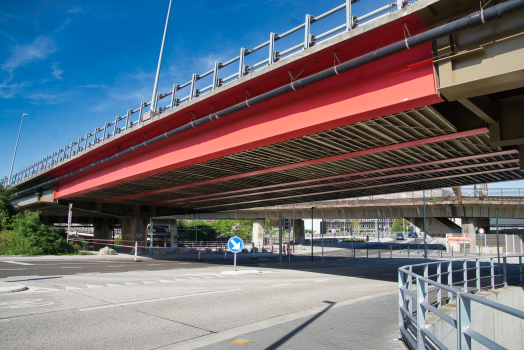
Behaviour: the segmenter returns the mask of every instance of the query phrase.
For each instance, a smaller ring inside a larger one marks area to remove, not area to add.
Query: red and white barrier
[[[135,250],[134,259],[136,263],[137,257],[137,242],[135,242]]]

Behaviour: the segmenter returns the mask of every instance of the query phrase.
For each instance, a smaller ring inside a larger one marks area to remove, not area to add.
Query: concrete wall
[[[508,349],[524,349],[524,321],[518,318],[493,309],[472,301],[471,306],[472,329],[503,346]],[[490,291],[477,293],[476,295],[498,303],[506,305],[522,311],[524,310],[524,285],[519,286],[512,286]],[[441,341],[444,345],[450,349],[457,349],[456,332],[454,328],[434,314],[430,314],[426,321],[426,328]],[[456,320],[456,303],[454,302],[439,309]],[[486,349],[482,344],[472,340],[472,349]]]

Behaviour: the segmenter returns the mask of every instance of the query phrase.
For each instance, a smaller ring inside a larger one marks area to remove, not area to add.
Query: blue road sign
[[[243,243],[242,239],[236,236],[232,237],[231,237],[228,242],[228,247],[231,252],[236,254],[237,253],[242,251],[243,247]]]

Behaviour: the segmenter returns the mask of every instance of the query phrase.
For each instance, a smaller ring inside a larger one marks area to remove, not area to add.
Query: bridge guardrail
[[[376,195],[333,200],[328,200],[294,204],[295,209],[301,209],[314,207],[318,208],[327,207],[346,207],[368,205],[386,204],[389,205],[399,203],[404,204],[408,203],[415,204],[423,204],[422,191],[410,191],[390,194]],[[467,201],[484,201],[515,202],[522,203],[524,200],[524,189],[516,188],[500,188],[490,189],[488,190],[467,190],[462,195],[462,202]],[[457,196],[453,192],[447,193],[441,189],[439,190],[426,190],[426,205],[444,203],[449,204],[453,202],[459,204]],[[273,209],[288,209],[293,208],[293,204],[287,204],[283,205],[266,207],[257,207],[256,210]]]
[[[478,259],[472,260],[454,261],[462,266],[458,269],[454,269],[452,261],[444,261],[404,266],[398,269],[399,298],[398,305],[399,339],[409,342],[412,347],[418,349],[424,349],[437,347],[441,349],[448,349],[440,340],[426,328],[426,314],[431,312],[456,329],[456,349],[472,349],[472,339],[491,349],[505,349],[501,345],[472,329],[471,323],[472,317],[472,301],[524,320],[524,312],[514,308],[484,299],[471,293],[479,292],[483,289],[493,289],[523,283],[523,271],[522,256],[503,257],[501,265],[494,263],[495,258],[490,259],[489,263],[483,263]],[[455,298],[457,305],[457,315],[455,319],[438,309],[444,304],[451,301]],[[508,271],[508,258],[518,259],[518,264],[511,266],[515,272]],[[462,275],[461,279],[454,282],[453,273]],[[435,274],[429,274],[430,269],[437,269]],[[436,291],[436,296],[431,295],[431,301],[429,295]],[[463,289],[454,288],[459,284]],[[448,295],[443,299],[443,291]],[[415,292],[412,288],[415,281]],[[420,269],[422,274],[417,273]],[[431,291],[430,286],[434,287]]]
[[[162,112],[176,107],[206,93],[210,92],[251,72],[276,62],[280,59],[287,57],[346,31],[349,31],[364,23],[374,20],[390,12],[402,9],[413,2],[406,0],[395,0],[377,9],[358,17],[352,15],[352,5],[361,0],[346,0],[344,3],[318,16],[306,15],[305,22],[281,34],[271,32],[269,40],[251,49],[241,48],[239,55],[223,63],[215,62],[213,69],[201,74],[193,73],[190,81],[180,85],[174,84],[172,90],[165,93],[158,93],[152,107],[150,102],[141,102],[139,107],[134,109],[128,109],[125,115],[117,116],[110,122],[106,122],[103,127],[96,127],[93,132],[88,132],[85,137],[81,137],[41,160],[14,174],[9,181],[9,185],[14,185],[69,159],[78,154],[86,151],[97,144],[109,139],[126,130],[143,123],[144,109],[149,106],[154,111]],[[315,36],[311,30],[311,25],[340,11],[345,11],[346,22]],[[304,41],[281,51],[276,50],[275,43],[280,40],[304,29]],[[246,57],[267,47],[268,49],[268,58],[256,63],[249,65],[245,62]],[[229,76],[220,78],[218,72],[236,62],[239,64],[239,69]],[[197,89],[197,82],[207,77],[212,77],[211,84]],[[181,98],[176,97],[178,91],[182,91],[185,87],[189,89],[188,95]],[[165,106],[157,108],[159,101],[171,96],[169,103]],[[131,117],[138,113],[138,118],[133,121]]]

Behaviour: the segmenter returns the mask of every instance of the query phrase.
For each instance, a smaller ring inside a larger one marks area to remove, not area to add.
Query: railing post
[[[503,257],[503,282],[505,287],[509,286],[508,285],[507,274],[507,258],[505,257]]]
[[[476,286],[477,292],[480,292],[481,288],[481,280],[480,267],[480,263],[479,259],[476,259]]]
[[[190,87],[190,91],[189,100],[192,100],[194,96],[195,98],[195,92],[196,88],[195,86],[197,74],[193,73]]]
[[[275,61],[275,55],[274,46],[275,38],[276,34],[272,32],[270,33],[269,46],[269,59],[268,64],[270,65],[274,63]]]
[[[520,280],[521,285],[524,281],[524,276],[522,276],[522,256],[519,256],[519,264]]]
[[[494,258],[491,258],[490,261],[491,280],[491,289],[495,289],[495,273],[494,262]]]
[[[130,114],[131,110],[128,109],[126,115],[126,120],[125,129],[126,131],[129,127],[129,122]],[[95,135],[95,141],[96,139],[96,133]]]
[[[308,49],[311,45],[311,36],[310,29],[311,19],[311,15],[307,14],[306,13],[305,22],[305,34],[304,49]]]
[[[411,315],[412,313],[413,315],[413,299],[408,295],[407,294],[408,301],[409,299],[408,303],[407,308]],[[412,274],[408,275],[407,288],[408,290],[412,291],[413,278]],[[410,264],[409,268],[409,272],[412,273],[412,267]]]
[[[240,50],[239,61],[239,70],[238,77],[239,79],[245,75],[245,68],[246,68],[244,63],[245,53],[245,48],[241,48]]]
[[[351,0],[346,0],[346,31],[348,31],[352,30],[353,26],[353,19],[351,9]]]
[[[404,293],[401,288],[404,287],[404,282],[405,284],[404,278],[405,274],[399,270],[398,273],[398,279],[399,291],[398,298],[399,296],[398,303],[399,307],[398,310],[398,320],[399,332],[398,339],[402,339],[402,334],[401,329],[404,328],[404,319],[401,308],[405,306]]]
[[[141,102],[140,104],[139,115],[138,124],[141,124],[143,121],[143,114],[144,102]]]
[[[442,263],[438,263],[437,272],[437,282],[440,283],[441,283],[442,277],[441,279],[442,273]],[[438,306],[436,307],[440,308],[442,304],[442,292],[441,288],[438,288],[437,291],[437,298]]]
[[[214,66],[213,77],[212,86],[212,90],[219,87],[219,83],[218,72],[219,69],[221,64],[219,62],[215,62]]]
[[[451,288],[453,288],[453,266],[452,261],[449,261],[448,264],[448,286]],[[448,292],[449,298],[449,299],[448,303],[452,301],[453,299],[453,293]]]
[[[468,266],[467,261],[464,261],[463,266],[463,289],[466,293],[468,290],[468,280],[467,275],[468,277],[467,264]]]
[[[471,313],[470,300],[462,297],[462,293],[458,293],[457,296],[457,349],[464,350],[471,350],[471,338],[464,333],[471,325]]]
[[[399,10],[403,9],[402,8],[402,6],[403,0],[396,0],[397,8]]]
[[[426,308],[422,304],[422,302],[426,301],[427,297],[427,289],[426,282],[422,281],[417,277],[417,350],[425,350],[425,336],[421,329],[425,329],[425,322]]]
[[[172,109],[177,106],[176,93],[178,86],[178,84],[173,84],[173,88],[172,92],[171,99],[170,109]],[[213,88],[214,90],[214,86],[213,84]],[[215,64],[216,66],[216,61]]]

